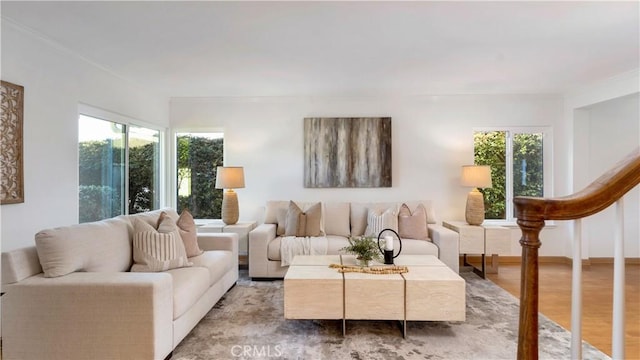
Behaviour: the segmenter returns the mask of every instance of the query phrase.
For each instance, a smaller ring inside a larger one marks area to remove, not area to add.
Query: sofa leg
[[[164,360],[170,360],[172,358],[173,352],[170,352]]]

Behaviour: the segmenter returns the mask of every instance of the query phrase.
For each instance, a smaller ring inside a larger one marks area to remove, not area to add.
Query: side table
[[[258,224],[254,221],[240,221],[232,225],[227,225],[221,220],[208,220],[205,222],[199,222],[197,226],[197,233],[234,233],[238,234],[239,238],[238,250],[239,254],[239,265],[248,265],[248,235],[250,231],[254,229]]]
[[[452,230],[459,234],[459,253],[463,255],[463,264],[466,266],[472,266],[475,273],[485,279],[487,273],[498,273],[498,256],[509,254],[510,250],[510,232],[509,228],[493,225],[470,225],[462,221],[443,221],[443,226]],[[467,262],[467,254],[477,254],[481,255],[481,267],[479,269]],[[490,255],[491,259],[490,265],[487,266],[486,259],[486,255]]]

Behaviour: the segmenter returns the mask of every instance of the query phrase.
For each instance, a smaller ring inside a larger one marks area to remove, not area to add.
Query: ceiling
[[[12,2],[3,0],[0,4],[3,23],[23,28],[150,90],[167,97],[330,95],[421,95],[432,94],[557,93],[638,68],[640,61],[640,2],[364,2],[157,2],[153,1],[65,2]]]

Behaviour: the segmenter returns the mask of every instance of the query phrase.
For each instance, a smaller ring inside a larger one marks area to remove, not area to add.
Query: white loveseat
[[[344,202],[321,202],[322,209],[321,222],[322,236],[327,238],[326,254],[330,255],[343,253],[341,249],[348,245],[348,237],[364,236],[367,225],[367,219],[370,210],[380,211],[391,208],[398,210],[402,204],[406,204],[413,211],[420,203],[426,209],[428,240],[402,238],[402,254],[429,255],[435,255],[444,263],[457,273],[459,272],[459,253],[458,234],[449,229],[437,224],[436,214],[430,201],[417,201],[374,203]],[[268,201],[265,210],[264,222],[249,233],[249,276],[253,278],[283,278],[288,268],[282,265],[281,248],[282,236],[277,233],[278,225],[278,214],[284,213],[289,205],[289,201]],[[294,202],[302,209],[308,209],[317,202]],[[398,249],[399,245],[397,239],[394,248]]]
[[[214,234],[198,235],[198,245],[204,252],[188,259],[194,266],[177,268],[161,272],[128,272],[132,265],[132,245],[133,219],[137,217],[150,224],[156,224],[160,211],[156,210],[148,213],[117,217],[112,219],[46,230],[36,236],[36,246],[11,251],[2,254],[2,338],[2,359],[165,359],[181,341],[238,279],[238,234]],[[38,236],[46,236],[48,240],[46,269],[56,268],[55,271],[70,271],[65,275],[46,278],[39,255],[42,251]],[[162,209],[174,220],[179,216],[174,210]]]

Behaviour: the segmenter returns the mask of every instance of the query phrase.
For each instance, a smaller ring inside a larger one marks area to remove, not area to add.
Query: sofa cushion
[[[281,245],[281,241],[282,237],[279,236],[269,242],[267,246],[267,258],[272,261],[281,261],[281,253],[280,249]]]
[[[200,255],[203,253],[203,250],[199,247],[197,239],[197,230],[195,222],[192,215],[188,210],[184,209],[181,213],[176,223],[180,235],[184,245],[187,257],[192,257]]]
[[[267,202],[265,212],[265,216],[264,223],[271,224],[277,224],[278,220],[277,218],[279,209],[284,209],[285,211],[288,209],[289,201],[276,201],[272,200]]]
[[[173,320],[178,318],[193,306],[210,287],[210,273],[208,269],[203,267],[190,267],[188,268],[180,268],[167,271],[172,277],[173,287]]]
[[[324,227],[326,235],[337,235],[347,237],[351,236],[350,221],[350,204],[347,202],[325,202],[323,205],[323,211]]]
[[[384,210],[381,210],[372,208],[368,210],[367,221],[367,226],[365,232],[365,236],[372,236],[377,237],[379,233],[386,229],[390,229],[397,232],[398,230],[398,214],[394,206]]]
[[[45,277],[56,277],[65,275],[75,271],[100,272],[110,272],[127,271],[131,265],[132,252],[128,221],[122,218],[115,218],[106,220],[39,231],[35,236],[36,247],[39,259]]]
[[[405,238],[426,240],[428,239],[427,220],[426,211],[425,207],[421,204],[418,205],[412,213],[411,209],[407,205],[403,203],[400,208],[398,214],[398,232],[401,238]]]
[[[426,241],[417,239],[402,239],[402,254],[421,255],[433,255],[439,258],[439,248],[435,244],[430,241]],[[396,241],[394,245],[394,249],[400,244]]]
[[[212,285],[218,281],[233,267],[234,263],[232,257],[232,253],[229,251],[215,250],[211,250],[202,253],[202,254],[189,259],[193,266],[206,268],[209,272],[209,284]]]
[[[327,255],[347,254],[341,249],[350,245],[347,237],[332,235],[327,235],[328,242],[327,251]]]
[[[187,258],[183,243],[178,234],[177,227],[171,218],[165,217],[161,222],[157,230],[147,223],[139,219],[134,220],[133,254],[134,264],[130,269],[134,272],[157,272],[191,265]]]

